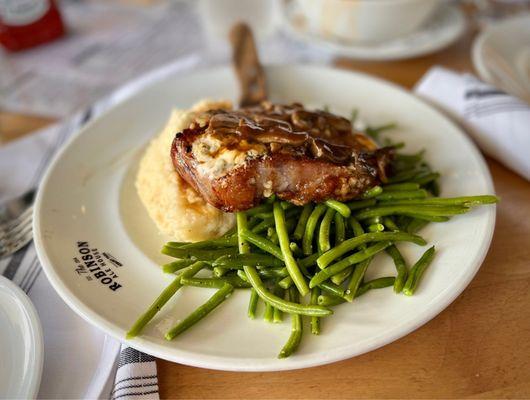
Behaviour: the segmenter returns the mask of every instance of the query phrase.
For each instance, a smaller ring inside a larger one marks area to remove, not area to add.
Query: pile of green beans
[[[397,247],[402,241],[425,247],[427,240],[416,233],[428,224],[444,222],[468,212],[475,206],[497,203],[497,197],[491,195],[439,198],[438,173],[430,169],[423,159],[423,151],[415,154],[396,154],[392,167],[393,172],[385,183],[369,188],[359,199],[346,203],[331,199],[321,203],[298,206],[279,200],[274,196],[255,208],[236,214],[237,226],[219,238],[193,243],[167,242],[161,252],[175,259],[163,265],[163,271],[177,276],[127,332],[128,339],[139,335],[147,324],[181,287],[208,288],[215,291],[207,301],[169,330],[165,335],[166,340],[172,340],[190,328],[224,302],[234,290],[249,289],[248,318],[257,319],[259,309],[263,309],[264,321],[281,324],[285,315],[289,315],[291,322],[291,333],[278,358],[288,357],[296,351],[302,341],[304,318],[309,320],[311,333],[319,336],[325,327],[323,318],[333,314],[332,308],[344,303],[350,303],[370,290],[392,287],[396,294],[413,295],[418,289],[420,283],[435,255],[433,245],[412,265]],[[396,275],[367,280],[366,274],[373,259],[386,255],[395,266]],[[371,129],[368,133],[375,137],[391,126]]]

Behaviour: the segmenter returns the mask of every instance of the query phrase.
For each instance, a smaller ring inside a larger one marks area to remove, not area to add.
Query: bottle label
[[[38,20],[45,15],[50,7],[50,0],[0,0],[0,20],[4,25],[17,26],[28,25]]]

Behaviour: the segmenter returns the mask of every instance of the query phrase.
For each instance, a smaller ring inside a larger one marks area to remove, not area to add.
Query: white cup
[[[296,0],[301,11],[306,18],[309,30],[313,33],[327,37],[333,37],[350,41],[363,42],[379,42],[387,40],[413,32],[429,19],[444,0]]]

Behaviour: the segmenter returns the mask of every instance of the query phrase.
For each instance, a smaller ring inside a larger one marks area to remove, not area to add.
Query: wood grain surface
[[[488,159],[497,194],[503,199],[498,207],[496,228],[491,248],[478,274],[461,296],[436,318],[411,334],[378,350],[344,361],[324,366],[301,370],[273,373],[236,373],[201,369],[157,360],[161,398],[198,399],[272,399],[443,398],[530,398],[530,184],[495,161]],[[469,51],[472,35],[469,34],[456,44],[437,54],[410,60],[390,62],[361,62],[342,59],[336,61],[337,67],[371,73],[410,88],[431,65],[441,64],[460,71],[472,70],[469,58]],[[6,113],[0,113],[0,139],[8,140],[48,123],[47,119],[13,117]]]

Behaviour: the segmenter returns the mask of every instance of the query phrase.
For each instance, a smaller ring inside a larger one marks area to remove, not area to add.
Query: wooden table
[[[240,398],[247,399],[402,398],[530,398],[530,184],[495,161],[487,159],[496,189],[502,200],[498,208],[496,229],[491,248],[477,276],[459,298],[436,318],[408,336],[370,353],[329,365],[302,370],[273,373],[233,373],[195,368],[157,360],[161,398],[201,399]],[[472,70],[469,56],[470,34],[462,40],[443,52],[417,59],[391,62],[356,62],[348,60],[337,60],[337,67],[368,72],[410,88],[431,65],[439,64],[460,70]],[[46,119],[0,113],[0,139],[11,139],[50,122]]]

